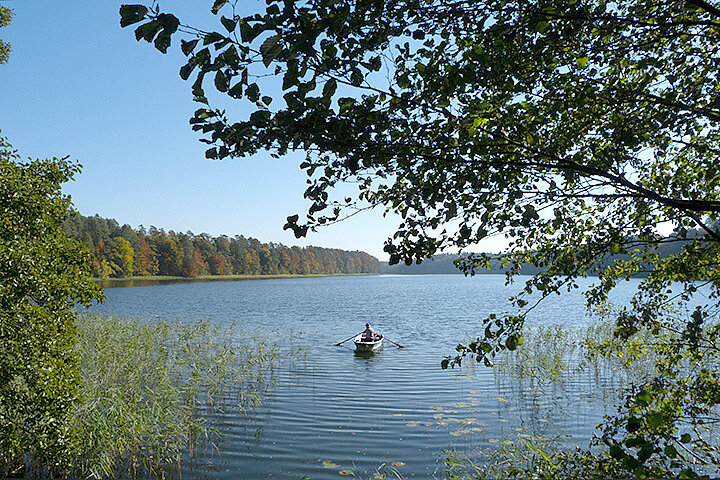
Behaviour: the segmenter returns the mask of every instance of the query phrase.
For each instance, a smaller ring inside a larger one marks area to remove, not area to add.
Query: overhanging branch
[[[697,7],[712,15],[712,16],[720,18],[720,10],[712,5],[702,0],[687,0],[687,4],[688,3]]]

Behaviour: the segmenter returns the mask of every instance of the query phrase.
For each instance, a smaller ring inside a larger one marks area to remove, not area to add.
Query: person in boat
[[[366,328],[362,335],[362,340],[365,341],[374,341],[378,340],[383,337],[382,336],[382,335],[377,334],[367,322],[366,324]]]

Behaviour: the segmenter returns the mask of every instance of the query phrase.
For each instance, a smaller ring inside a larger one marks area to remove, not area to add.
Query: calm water
[[[455,344],[481,332],[482,321],[489,313],[505,311],[508,297],[521,288],[504,287],[504,275],[488,275],[466,278],[461,275],[339,277],[182,284],[106,289],[107,303],[94,310],[132,317],[190,320],[207,319],[221,323],[238,321],[246,333],[258,331],[280,342],[283,348],[302,348],[302,354],[282,362],[268,398],[251,419],[230,414],[221,419],[224,441],[208,469],[187,475],[217,478],[286,478],[337,479],[342,472],[370,477],[382,461],[391,461],[406,477],[426,478],[441,472],[442,450],[452,449],[474,455],[496,447],[504,440],[561,438],[564,444],[586,445],[603,414],[612,410],[613,390],[599,389],[590,375],[541,389],[533,382],[521,381],[494,369],[471,365],[452,370],[440,370],[442,356],[453,353]],[[532,312],[531,325],[583,325],[593,320],[585,315],[583,295],[575,292],[550,299]],[[355,356],[351,341],[339,347],[333,344],[363,330],[366,321],[390,339],[407,347],[401,350],[386,342],[383,350],[371,357]]]

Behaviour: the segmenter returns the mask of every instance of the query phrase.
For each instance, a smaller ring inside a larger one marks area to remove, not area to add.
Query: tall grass
[[[444,451],[442,461],[444,467],[442,479],[447,480],[516,479],[559,480],[564,479],[614,479],[625,478],[626,474],[620,467],[620,463],[601,452],[576,451],[567,451],[560,445],[552,442],[506,441],[482,459],[475,459],[453,450]]]
[[[606,402],[615,403],[622,399],[623,389],[634,383],[643,381],[655,375],[657,355],[655,339],[650,332],[641,330],[627,340],[615,339],[613,323],[604,322],[582,327],[569,327],[562,325],[526,327],[523,333],[523,342],[516,350],[502,353],[495,360],[496,368],[494,372],[497,382],[521,396],[522,392],[542,392],[549,389],[551,398],[606,395]],[[601,449],[582,450],[569,444],[559,434],[555,439],[529,438],[509,434],[497,447],[478,450],[472,456],[451,450],[444,452],[442,478],[450,480],[496,478],[619,478],[626,474],[617,462]],[[672,338],[669,332],[665,338]],[[548,405],[555,405],[551,399]]]
[[[540,385],[547,385],[560,383],[582,373],[592,372],[604,380],[615,377],[616,383],[625,384],[643,379],[653,372],[656,358],[648,332],[640,331],[630,339],[621,341],[613,337],[614,325],[604,322],[582,327],[572,327],[557,325],[526,328],[522,335],[523,343],[514,351],[504,352],[495,360],[499,371],[520,381],[527,381]]]
[[[184,461],[191,460],[198,449],[212,449],[218,432],[210,422],[208,413],[219,413],[230,408],[247,412],[259,404],[270,385],[278,354],[276,346],[257,336],[241,344],[234,340],[234,325],[223,327],[202,321],[187,324],[167,321],[149,322],[90,314],[79,317],[78,353],[82,368],[82,397],[74,413],[74,425],[77,431],[77,461],[69,476],[79,478],[127,478],[150,477],[164,478],[178,476]]]
[[[526,328],[522,335],[523,343],[516,350],[499,355],[496,361],[498,368],[502,371],[510,374],[518,379],[526,379],[542,383],[550,383],[559,381],[573,369],[578,363],[582,333],[577,330],[572,330],[559,326],[549,326],[551,327]]]

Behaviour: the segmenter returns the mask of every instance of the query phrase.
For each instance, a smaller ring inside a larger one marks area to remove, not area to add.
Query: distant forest
[[[461,257],[456,254],[438,254],[429,259],[425,259],[422,263],[418,264],[405,265],[404,263],[390,265],[386,262],[381,263],[381,272],[384,274],[407,275],[438,274],[462,274],[462,271],[455,266],[454,261]],[[504,273],[500,266],[496,266],[489,270],[478,270],[476,274],[500,273]],[[533,274],[539,272],[537,268],[527,265],[522,268],[522,274]]]
[[[225,236],[215,237],[205,234],[166,232],[153,226],[135,229],[126,224],[121,226],[115,220],[102,218],[97,215],[88,217],[77,214],[64,221],[63,229],[68,236],[84,243],[93,254],[92,275],[99,278],[116,278],[153,275],[191,277],[206,275],[267,275],[290,274],[302,275],[319,274],[375,274],[380,272],[380,264],[376,258],[364,252],[314,247],[290,247],[274,243],[262,243],[257,239],[240,236],[230,237]]]
[[[387,262],[381,262],[381,274],[410,275],[435,274],[462,274],[462,271],[457,268],[453,262],[461,257],[456,254],[439,254],[418,264],[406,265],[402,263],[390,266]],[[691,229],[687,233],[687,241],[676,238],[669,238],[658,245],[657,252],[660,258],[665,258],[680,252],[684,245],[692,239],[703,235],[700,231]],[[520,273],[524,275],[535,275],[543,270],[531,264],[524,264],[520,269]],[[490,269],[478,269],[475,274],[489,274],[506,273],[499,262]],[[608,265],[610,261],[619,260],[627,260],[631,257],[626,254],[620,254],[608,259],[601,259],[602,264]],[[645,275],[641,272],[637,276]]]

